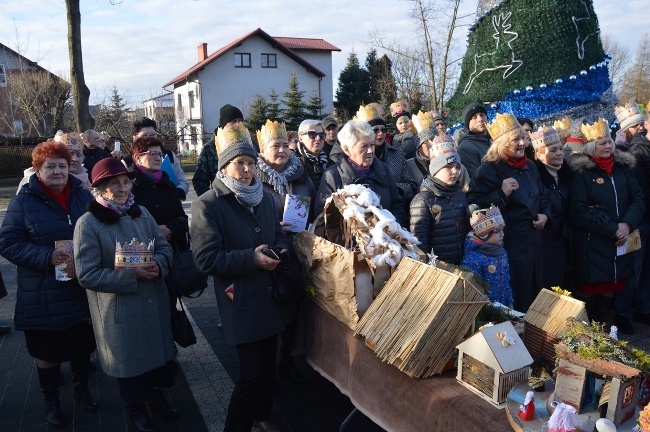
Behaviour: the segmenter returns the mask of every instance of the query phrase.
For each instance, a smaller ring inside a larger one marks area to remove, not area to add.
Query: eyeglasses
[[[148,155],[153,157],[158,156],[158,157],[162,158],[164,154],[163,152],[149,151],[146,151],[138,153],[141,154]]]
[[[307,135],[310,139],[314,139],[317,137],[321,138],[319,139],[324,139],[326,135],[325,132],[321,132],[309,131],[301,135]]]
[[[385,133],[387,129],[384,127],[374,127],[373,130],[375,134],[380,133]]]
[[[237,160],[233,160],[229,162],[237,166],[235,167],[241,168],[246,167],[250,169],[254,168],[256,167],[256,163],[255,161]]]

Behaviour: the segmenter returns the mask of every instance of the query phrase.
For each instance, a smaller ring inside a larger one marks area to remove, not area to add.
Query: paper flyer
[[[68,281],[76,278],[75,268],[74,264],[73,245],[73,240],[56,240],[55,243],[55,249],[63,248],[64,252],[68,254],[70,258],[63,263],[55,266],[55,276],[56,280],[61,281]]]
[[[293,232],[301,232],[305,230],[309,213],[310,203],[311,198],[308,196],[304,196],[291,194],[287,194],[285,198],[283,217],[283,222],[287,222],[291,224],[289,229]]]

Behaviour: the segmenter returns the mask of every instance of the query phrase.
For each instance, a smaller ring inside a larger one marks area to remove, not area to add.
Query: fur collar
[[[87,206],[88,211],[92,214],[101,222],[107,224],[114,224],[119,222],[121,218],[118,214],[111,210],[105,207],[98,203],[93,199]],[[126,213],[133,218],[141,217],[142,213],[140,208],[137,204],[133,204]]]
[[[534,160],[534,163],[538,170],[541,179],[543,184],[548,187],[552,186],[555,182],[554,178],[548,171],[545,166],[542,162],[538,160]],[[564,159],[562,166],[558,171],[558,179],[561,184],[563,183],[567,185],[571,182],[571,169],[567,161]]]
[[[579,172],[596,168],[597,165],[590,156],[583,154],[572,156],[570,164],[572,171]],[[618,150],[614,150],[615,165],[628,168],[629,169],[633,168],[636,162],[635,158],[632,154]]]

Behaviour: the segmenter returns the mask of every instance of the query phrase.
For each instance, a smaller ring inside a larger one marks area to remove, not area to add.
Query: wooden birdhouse
[[[585,391],[588,385],[588,372],[601,376],[611,377],[611,382],[608,387],[609,395],[606,401],[607,405],[606,418],[618,426],[634,416],[639,390],[639,376],[641,372],[637,369],[619,362],[597,359],[585,359],[570,351],[565,344],[561,343],[557,345],[557,356],[559,360],[555,389],[552,397],[554,401],[565,403],[574,407],[578,413],[584,408]]]
[[[440,262],[434,267],[406,257],[401,262],[365,315],[360,319],[355,331],[380,358],[411,376],[423,378],[442,373],[455,351],[455,347],[467,333],[483,305],[489,302],[477,277],[471,272]]]
[[[585,303],[569,296],[559,294],[547,289],[542,289],[532,304],[524,317],[524,343],[532,357],[536,360],[541,357],[546,357],[550,362],[555,362],[555,345],[560,341],[559,337],[565,330],[567,326],[567,318],[575,318],[582,321],[588,321]]]
[[[517,334],[513,324],[508,321],[489,327],[485,327],[468,339],[458,345],[459,354],[458,359],[457,380],[463,385],[498,407],[502,408],[510,391],[513,387],[529,378],[529,366],[534,362],[523,342]]]

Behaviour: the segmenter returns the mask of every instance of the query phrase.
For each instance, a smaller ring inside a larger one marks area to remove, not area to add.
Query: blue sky
[[[322,38],[343,50],[333,54],[333,82],[336,89],[338,76],[350,51],[354,48],[363,63],[368,47],[365,42],[371,30],[380,29],[389,38],[399,39],[403,43],[416,38],[415,24],[409,17],[410,3],[404,0],[356,1],[332,0],[321,2],[252,0],[124,0],[121,5],[111,5],[109,0],[81,0],[83,57],[85,77],[91,92],[91,103],[107,99],[111,87],[115,84],[131,104],[162,93],[161,85],[196,63],[196,47],[202,42],[207,42],[209,54],[231,41],[259,27],[273,36],[285,36]],[[66,14],[64,0],[4,0],[0,17],[0,42],[36,61],[44,67],[64,77],[69,75]],[[603,34],[611,35],[631,49],[635,49],[642,34],[647,31],[647,7],[643,7],[647,0],[630,0],[624,3],[613,0],[593,0]],[[462,0],[462,13],[473,13],[476,7],[476,0]],[[457,38],[464,40],[466,29],[457,31]]]

